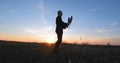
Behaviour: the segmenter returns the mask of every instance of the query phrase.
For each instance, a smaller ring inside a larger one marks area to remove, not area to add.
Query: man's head
[[[62,11],[60,10],[57,12],[58,16],[62,16]]]

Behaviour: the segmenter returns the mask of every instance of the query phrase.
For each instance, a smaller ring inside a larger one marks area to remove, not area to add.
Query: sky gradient
[[[64,42],[72,43],[76,43],[80,44],[80,43],[99,44],[106,44],[109,42],[113,45],[120,45],[120,4],[120,0],[73,0],[75,1],[71,0],[0,0],[0,40],[6,40],[23,41],[27,41],[34,42],[32,41],[41,42],[54,42],[57,40],[55,30],[55,20],[57,15],[57,11],[60,10],[64,11],[63,12],[63,14],[62,18],[64,22],[67,22],[67,18],[71,16],[73,16],[73,21],[69,28],[64,30],[63,39]]]

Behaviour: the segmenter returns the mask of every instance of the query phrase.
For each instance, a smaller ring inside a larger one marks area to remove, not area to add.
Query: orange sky
[[[89,38],[82,37],[81,39],[78,37],[71,37],[63,36],[63,42],[71,43],[75,43],[79,44],[83,43],[96,44],[100,44],[104,45],[108,43],[109,42],[114,45],[118,45],[119,44],[118,41],[120,41],[119,37],[118,39],[114,38],[109,39],[111,38],[102,38],[88,37]],[[56,35],[53,35],[49,36],[51,35],[41,37],[39,36],[26,36],[20,35],[22,36],[18,35],[19,36],[15,35],[10,35],[12,36],[8,35],[5,35],[1,34],[0,36],[0,40],[7,40],[18,41],[31,42],[39,42],[37,43],[42,42],[56,43],[54,42],[57,40]]]

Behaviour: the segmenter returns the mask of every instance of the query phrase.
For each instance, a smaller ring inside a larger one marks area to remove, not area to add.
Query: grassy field
[[[0,63],[120,63],[120,46],[113,46],[97,45],[85,45],[69,44],[62,44],[59,49],[58,52],[54,53],[52,52],[54,47],[54,45],[52,45],[44,43],[23,43],[19,42],[5,41],[0,41]]]

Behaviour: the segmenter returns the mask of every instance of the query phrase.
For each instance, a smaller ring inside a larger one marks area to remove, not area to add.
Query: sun
[[[52,44],[50,43],[55,43],[55,38],[53,37],[48,37],[48,40],[47,38],[46,42]]]

